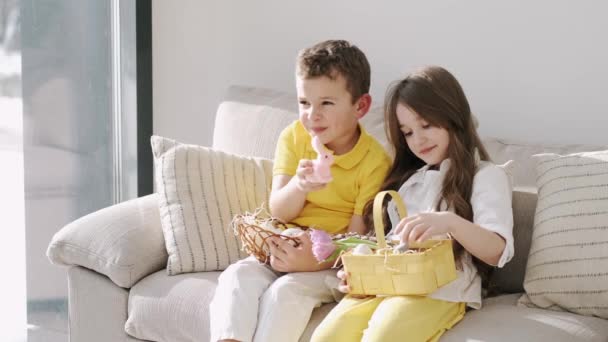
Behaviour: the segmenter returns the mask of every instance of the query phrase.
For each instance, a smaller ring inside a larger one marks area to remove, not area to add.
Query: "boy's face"
[[[371,98],[366,94],[353,103],[351,95],[347,89],[346,81],[343,76],[339,75],[333,80],[326,76],[311,78],[303,78],[297,75],[296,80],[297,93],[299,105],[299,119],[310,134],[319,137],[321,142],[337,154],[346,153],[355,145],[359,137],[358,126],[358,120],[365,115],[371,102]]]

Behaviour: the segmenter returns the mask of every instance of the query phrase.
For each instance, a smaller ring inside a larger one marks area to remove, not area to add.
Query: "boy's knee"
[[[298,289],[293,282],[293,278],[292,280],[289,273],[281,277],[280,277],[273,282],[266,291],[264,295],[266,297],[270,297],[277,301],[282,301],[296,298],[298,297],[294,295],[298,292]]]
[[[255,265],[251,263],[243,262],[238,262],[231,265],[222,272],[219,277],[218,280],[219,283],[231,283],[246,284],[246,282],[255,279],[264,278],[264,273],[268,272],[268,270],[264,269],[262,265]]]
[[[228,266],[220,275],[217,282],[225,282],[245,277],[250,273],[253,272],[244,265],[240,265],[238,264],[233,264]]]

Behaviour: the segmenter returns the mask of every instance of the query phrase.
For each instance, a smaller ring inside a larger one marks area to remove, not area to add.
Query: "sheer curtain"
[[[19,25],[19,15],[18,0],[0,2],[0,204],[3,226],[2,240],[5,242],[0,250],[0,258],[3,262],[3,276],[0,285],[0,302],[2,302],[2,327],[0,331],[0,341],[24,341],[26,337],[25,325],[26,321],[26,287],[25,258],[24,200],[22,125],[21,74],[21,55]]]
[[[135,42],[135,1],[96,1],[64,0],[60,1],[4,0],[0,5],[0,158],[1,162],[0,197],[3,219],[3,247],[0,255],[5,265],[2,281],[2,316],[1,341],[20,341],[26,321],[30,326],[41,326],[67,333],[67,290],[66,269],[50,264],[46,256],[46,249],[51,238],[64,225],[82,216],[102,208],[137,196],[137,120]],[[5,339],[7,318],[13,333]]]

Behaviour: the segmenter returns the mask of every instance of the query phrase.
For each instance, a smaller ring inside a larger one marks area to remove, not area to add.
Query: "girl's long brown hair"
[[[389,88],[385,99],[384,110],[385,128],[388,139],[394,150],[394,161],[380,190],[396,190],[420,168],[426,164],[415,156],[407,144],[396,115],[397,104],[406,106],[415,112],[429,124],[446,129],[449,135],[448,157],[451,164],[442,184],[441,198],[436,205],[436,211],[442,210],[442,202],[458,215],[470,221],[474,220],[470,201],[472,193],[473,181],[477,168],[476,152],[481,160],[491,160],[478,135],[468,101],[460,84],[450,72],[438,66],[428,66],[417,70],[402,80],[394,83]],[[474,258],[477,267],[485,284],[489,275],[490,266]],[[368,227],[372,227],[372,200],[365,206],[364,217]],[[385,214],[385,233],[390,229],[390,223]],[[461,254],[462,248],[459,244],[455,249],[457,256]]]

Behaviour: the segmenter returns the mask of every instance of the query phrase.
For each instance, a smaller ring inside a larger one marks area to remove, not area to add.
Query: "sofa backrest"
[[[523,283],[528,255],[530,248],[537,198],[536,192],[515,189],[513,192],[513,211],[514,225],[513,229],[514,241],[514,248],[515,252],[513,258],[502,268],[495,269],[491,276],[490,281],[494,291],[498,293],[512,293],[523,292]]]
[[[481,138],[493,161],[498,164],[502,164],[509,160],[514,160],[516,163],[513,174],[514,180],[514,186],[517,188],[536,189],[536,174],[534,161],[530,157],[533,155],[543,153],[553,153],[563,155],[580,152],[608,150],[608,145],[602,146],[598,145],[568,144],[556,145],[527,143],[490,137]]]
[[[267,89],[238,86],[232,86],[228,90],[223,102],[219,105],[215,120],[212,147],[229,153],[273,159],[274,155],[276,142],[282,129],[298,118],[297,111],[297,103],[295,95]]]
[[[283,128],[298,118],[296,94],[255,87],[233,86],[228,89],[224,102],[220,104],[216,115],[212,147],[229,153],[273,159],[277,139]],[[494,272],[492,280],[500,292],[523,292],[523,281],[533,225],[536,203],[535,184],[536,174],[533,161],[530,157],[538,153],[551,153],[566,154],[585,151],[608,150],[608,146],[572,145],[553,145],[529,144],[488,137],[482,139],[493,161],[500,164],[510,160],[515,160],[513,204],[514,218],[515,256],[505,267]],[[381,101],[374,100],[376,104],[361,121],[366,130],[383,144],[389,153],[384,127]]]
[[[224,100],[219,106],[216,114],[212,147],[230,153],[268,158],[273,159],[278,137],[283,128],[298,118],[298,112],[297,99],[295,94],[260,88],[241,86],[232,86],[228,90]],[[367,131],[387,147],[383,123],[381,108],[375,106],[361,121]]]

